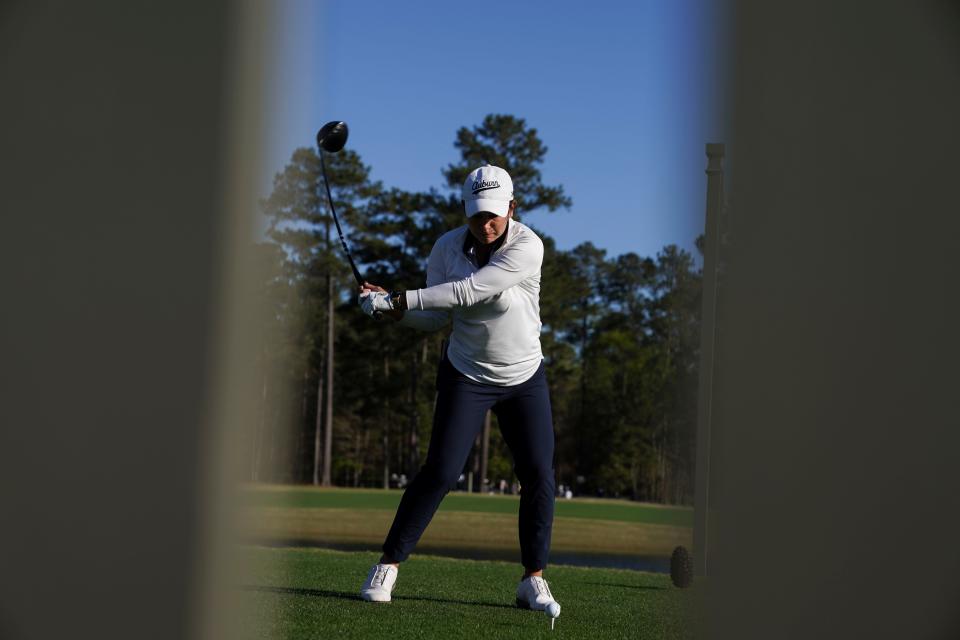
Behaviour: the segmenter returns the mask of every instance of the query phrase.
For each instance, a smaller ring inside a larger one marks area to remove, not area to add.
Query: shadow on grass
[[[352,593],[320,589],[254,585],[245,585],[240,588],[245,591],[251,591],[293,595],[341,599],[346,600],[362,601],[359,595]],[[448,604],[457,604],[495,608],[502,608],[515,609],[515,606],[501,603],[450,599],[421,596],[410,596],[394,595],[393,600],[432,602]]]
[[[670,574],[670,557],[578,551],[552,551],[550,555],[550,564],[592,568],[610,568],[643,571],[664,574]],[[250,537],[245,542],[249,544],[278,548],[316,548],[352,552],[361,552],[380,555],[381,542],[336,542],[317,539],[291,537],[267,538]],[[517,562],[519,558],[516,548],[502,549],[479,549],[475,547],[437,546],[429,544],[422,544],[417,547],[417,553],[461,559]]]
[[[419,601],[433,602],[451,604],[460,604],[474,606],[480,606],[494,608],[518,609],[515,605],[502,603],[478,601],[460,600],[428,597],[422,596],[394,596],[394,599],[400,600]]]
[[[664,590],[668,587],[642,585],[633,585],[614,583],[585,582],[584,584],[595,586],[642,590]]]
[[[245,591],[251,591],[293,595],[343,599],[350,600],[362,601],[359,595],[347,592],[317,589],[274,586],[250,585],[244,585],[240,588]]]

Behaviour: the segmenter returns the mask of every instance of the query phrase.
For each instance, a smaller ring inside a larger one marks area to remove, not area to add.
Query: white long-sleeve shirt
[[[407,291],[407,309],[400,324],[428,331],[437,330],[452,320],[454,325],[446,355],[456,369],[474,381],[501,386],[518,385],[533,376],[541,362],[539,297],[543,251],[543,242],[531,229],[516,221],[510,220],[504,241],[482,268],[478,266],[472,253],[465,252],[469,228],[465,225],[446,233],[437,240],[430,254],[427,271],[427,288]]]

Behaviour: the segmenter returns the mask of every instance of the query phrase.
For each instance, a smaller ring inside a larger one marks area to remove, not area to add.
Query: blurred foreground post
[[[0,638],[152,639],[240,637],[236,597],[243,570],[234,527],[236,485],[252,474],[244,450],[257,432],[263,388],[259,359],[257,285],[265,280],[252,251],[256,239],[266,78],[276,11],[266,4],[227,1],[137,4],[109,0],[90,4],[5,2],[0,10],[0,83],[8,97],[0,123],[0,172],[4,182],[4,230],[0,235],[0,354],[0,405],[4,409],[0,440],[0,504],[5,505],[0,544]]]

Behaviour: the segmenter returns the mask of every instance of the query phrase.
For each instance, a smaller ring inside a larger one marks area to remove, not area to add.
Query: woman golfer
[[[554,435],[550,403],[540,343],[539,298],[543,244],[530,228],[512,219],[516,206],[511,178],[504,169],[488,165],[472,171],[462,187],[467,224],[442,235],[432,249],[428,263],[426,289],[387,292],[379,286],[364,284],[359,297],[363,311],[372,317],[388,316],[412,328],[431,331],[453,323],[448,349],[440,367],[433,428],[425,464],[404,493],[378,563],[371,570],[360,593],[367,601],[390,602],[400,563],[408,558],[447,492],[455,485],[488,410],[495,412],[502,435],[511,450],[521,488],[519,512],[519,539],[524,572],[517,589],[517,606],[540,610],[555,602],[542,573],[547,563],[554,508]]]

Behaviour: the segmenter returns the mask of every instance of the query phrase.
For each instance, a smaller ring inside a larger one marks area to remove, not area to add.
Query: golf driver
[[[342,121],[330,121],[324,125],[317,134],[317,142],[320,152],[322,174],[330,208],[333,216],[340,241],[349,262],[358,285],[362,286],[364,281],[355,263],[344,237],[335,209],[327,177],[324,158],[324,152],[335,153],[340,151],[346,143],[348,135],[348,128],[346,123]]]

